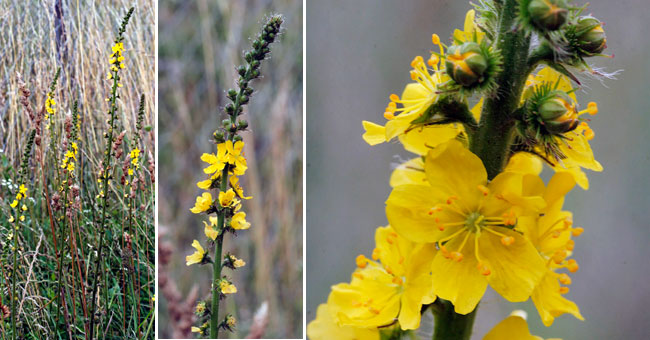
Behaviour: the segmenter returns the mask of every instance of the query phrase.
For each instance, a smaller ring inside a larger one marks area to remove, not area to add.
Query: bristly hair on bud
[[[440,90],[452,92],[458,91],[461,96],[468,96],[476,92],[484,94],[489,94],[493,92],[496,87],[496,77],[502,70],[503,61],[499,50],[492,46],[488,45],[485,39],[479,43],[476,41],[470,41],[462,43],[458,45],[451,45],[444,56],[446,72],[452,80],[440,86]]]

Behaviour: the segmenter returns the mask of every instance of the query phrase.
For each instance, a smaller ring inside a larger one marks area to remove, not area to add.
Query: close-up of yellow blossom
[[[360,254],[356,260],[357,268],[352,275],[351,283],[343,283],[333,286],[328,299],[328,306],[334,306],[338,312],[333,317],[338,320],[339,324],[358,327],[377,327],[390,325],[396,318],[403,329],[414,329],[419,327],[421,305],[431,303],[435,300],[435,294],[431,286],[430,266],[436,251],[432,244],[425,244],[417,245],[398,235],[392,227],[378,227],[375,234],[376,247],[372,254],[372,260]]]
[[[426,157],[424,168],[428,184],[408,184],[396,186],[386,202],[386,212],[388,220],[397,232],[412,241],[435,243],[440,250],[432,263],[433,286],[436,295],[453,302],[457,313],[464,314],[471,312],[481,299],[488,284],[505,298],[513,302],[526,300],[543,276],[545,269],[544,262],[531,243],[515,230],[521,226],[518,216],[522,208],[540,209],[545,205],[541,197],[524,197],[522,191],[523,175],[514,173],[502,173],[489,183],[481,161],[459,142],[452,140],[431,151]]]

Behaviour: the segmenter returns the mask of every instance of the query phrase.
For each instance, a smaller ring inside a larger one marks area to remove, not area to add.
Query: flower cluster
[[[411,83],[406,86],[401,96],[393,94],[383,115],[387,121],[384,126],[364,121],[364,140],[371,146],[396,139],[416,157],[398,166],[390,177],[391,192],[385,203],[388,225],[375,231],[375,247],[370,257],[359,255],[350,282],[333,285],[326,303],[319,306],[316,317],[307,327],[310,339],[366,339],[395,338],[419,327],[422,313],[430,308],[436,318],[436,330],[455,326],[450,320],[474,313],[488,286],[509,302],[532,300],[544,324],[549,327],[556,317],[567,313],[584,320],[577,305],[565,297],[572,282],[570,275],[580,268],[572,257],[575,240],[585,229],[574,226],[572,213],[563,209],[564,197],[576,184],[587,190],[588,181],[583,169],[601,171],[602,167],[595,158],[588,142],[595,137],[588,117],[598,113],[598,104],[590,102],[584,110],[579,110],[571,75],[554,59],[522,58],[529,70],[515,78],[503,74],[501,53],[530,53],[496,38],[500,34],[519,34],[523,40],[536,33],[544,46],[560,38],[541,31],[564,27],[563,16],[570,28],[579,12],[564,10],[564,1],[524,1],[526,9],[511,8],[521,25],[529,24],[536,29],[501,33],[492,31],[497,14],[491,1],[483,1],[478,11],[467,12],[464,30],[455,30],[451,45],[446,47],[434,33],[432,40],[441,52],[432,52],[429,58],[417,57],[411,63]],[[518,314],[506,318],[483,339],[526,338],[531,337],[523,317]],[[544,162],[556,171],[547,184],[539,177]],[[506,95],[494,95],[494,91],[515,93],[505,102]],[[599,26],[589,27],[595,37],[601,33]],[[479,95],[471,109],[467,105],[475,93]],[[463,339],[469,338],[469,332],[452,333]],[[504,83],[518,90],[499,89]],[[445,319],[445,313],[457,316]]]
[[[233,270],[244,267],[245,261],[229,253],[222,257],[224,237],[229,232],[235,234],[239,230],[250,229],[250,224],[246,219],[246,214],[242,209],[242,200],[249,200],[252,196],[246,196],[240,182],[240,176],[244,175],[248,167],[244,153],[245,143],[240,133],[248,129],[248,122],[240,118],[246,105],[254,91],[250,86],[250,82],[260,76],[261,61],[270,53],[270,44],[274,42],[279,32],[283,20],[281,16],[271,16],[256,39],[252,43],[253,49],[244,53],[246,64],[236,68],[239,75],[237,83],[238,89],[228,89],[227,96],[231,102],[225,106],[224,110],[228,117],[222,121],[222,125],[213,133],[213,139],[216,145],[216,153],[204,153],[200,160],[207,164],[203,171],[207,178],[197,183],[197,187],[206,191],[196,198],[195,205],[189,210],[195,214],[206,214],[208,221],[204,221],[204,233],[208,242],[208,248],[214,245],[215,249],[213,259],[197,239],[191,245],[197,250],[186,258],[186,265],[211,263],[213,267],[211,308],[207,310],[203,301],[198,304],[197,311],[201,306],[201,319],[210,317],[210,321],[204,323],[199,327],[193,327],[192,331],[204,335],[208,329],[211,337],[216,339],[219,329],[233,331],[236,321],[232,315],[228,315],[221,321],[218,317],[220,300],[237,292],[237,288],[227,276],[222,274],[223,267]],[[215,196],[210,192],[215,189]]]

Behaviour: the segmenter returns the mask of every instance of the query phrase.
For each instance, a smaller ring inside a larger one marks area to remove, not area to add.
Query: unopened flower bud
[[[482,53],[481,48],[477,43],[469,41],[459,46],[453,46],[449,47],[446,62],[446,72],[455,82],[463,86],[469,87],[483,81],[484,74],[488,66],[488,62],[486,58]]]
[[[559,29],[566,21],[568,13],[567,5],[565,0],[533,0],[529,3],[528,8],[533,24],[540,29],[544,30],[553,31]]]
[[[606,35],[601,22],[597,19],[593,17],[583,17],[578,20],[576,27],[576,30],[579,47],[586,52],[592,54],[599,54],[603,52],[606,47]]]
[[[245,130],[248,126],[248,122],[245,120],[240,120],[238,123],[238,129],[241,130]]]
[[[227,95],[228,98],[232,100],[236,100],[235,99],[237,95],[237,91],[234,89],[229,89]]]
[[[545,127],[549,133],[559,134],[568,132],[574,130],[579,124],[578,115],[575,104],[569,96],[563,91],[556,90],[549,93],[549,95],[539,103],[538,112],[542,120]]]

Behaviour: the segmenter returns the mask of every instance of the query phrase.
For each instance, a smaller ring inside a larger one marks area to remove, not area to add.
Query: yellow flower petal
[[[381,143],[386,142],[386,132],[385,127],[368,121],[364,121],[362,122],[365,132],[362,137],[367,144],[371,145],[376,145]]]
[[[326,304],[320,304],[316,313],[316,318],[307,325],[307,335],[310,340],[328,340],[332,339],[349,340],[379,340],[380,338],[379,330],[376,328],[367,328],[348,326],[343,326],[339,325],[333,315],[336,315],[336,308]]]
[[[540,283],[535,289],[531,297],[545,326],[551,326],[555,318],[563,314],[567,313],[571,314],[580,320],[584,320],[583,316],[580,313],[578,306],[573,302],[563,297],[560,293],[560,283],[553,273],[549,270]]]
[[[424,171],[424,162],[422,157],[417,157],[399,165],[392,173],[390,179],[390,186],[394,187],[407,184],[423,185],[427,184],[426,175]]]

